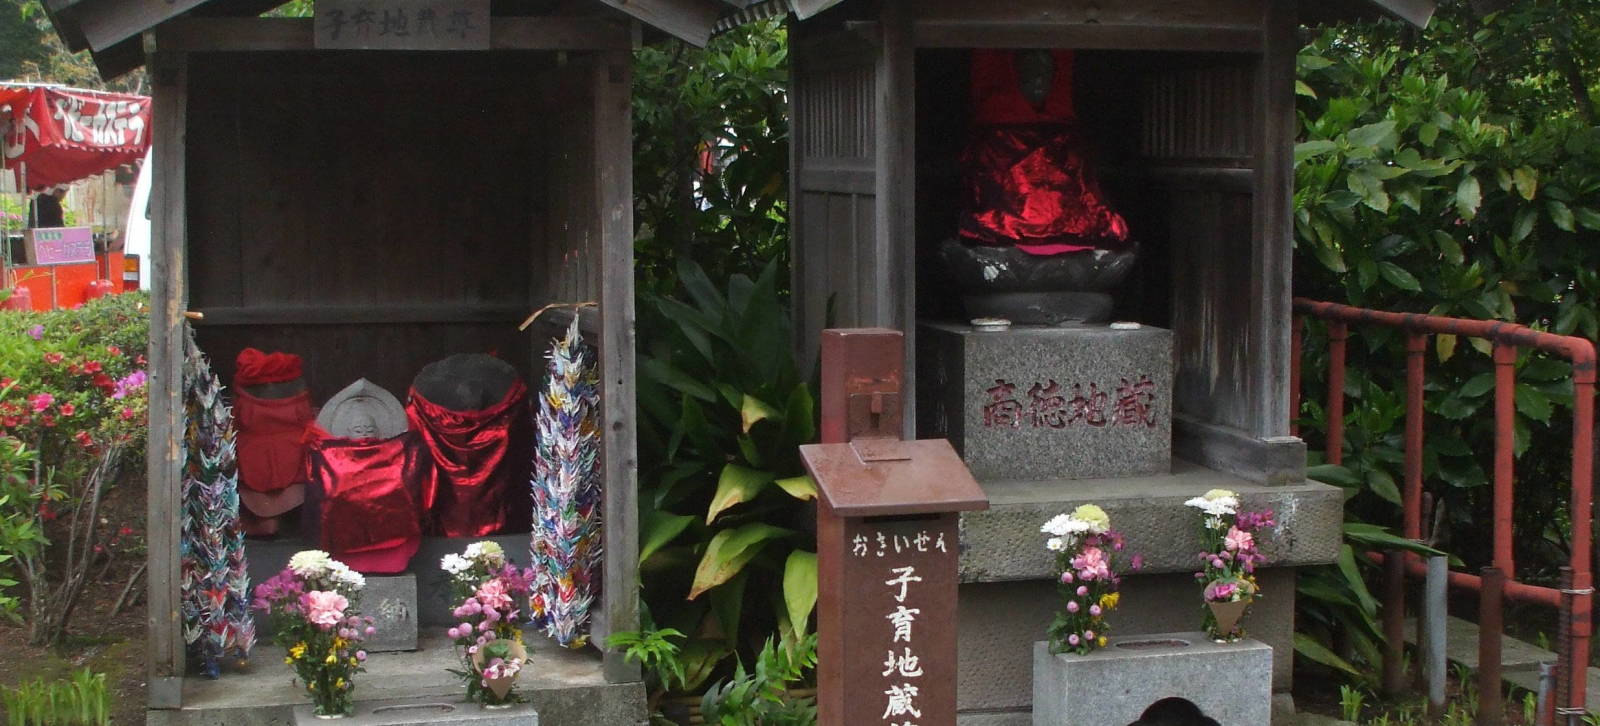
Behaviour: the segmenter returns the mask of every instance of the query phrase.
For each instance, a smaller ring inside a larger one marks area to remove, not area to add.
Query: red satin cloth
[[[236,358],[236,369],[234,380],[235,386],[256,385],[284,382],[302,377],[302,359],[298,355],[279,352],[269,354],[254,348],[246,348],[240,352]]]
[[[529,480],[532,445],[532,425],[527,409],[527,388],[519,379],[498,404],[480,411],[453,411],[426,400],[414,387],[410,392],[407,411],[412,429],[417,433],[431,463],[431,472],[423,481],[422,498],[429,533],[453,537],[480,537],[504,531],[528,531],[531,524],[531,497]]]
[[[236,388],[233,412],[237,428],[237,456],[241,486],[255,492],[272,493],[303,481],[306,450],[304,441],[307,428],[313,419],[309,392],[304,391],[289,397],[278,399],[259,398]]]
[[[1096,180],[1086,167],[1082,136],[1076,131],[1072,84],[1073,52],[1053,51],[1055,62],[1052,86],[1043,102],[1037,106],[1023,94],[1016,68],[1014,51],[974,50],[972,65],[972,92],[975,126],[961,160],[963,207],[958,230],[964,239],[989,246],[1013,246],[1036,255],[1050,255],[1095,248],[1116,248],[1127,242],[1128,232],[1124,219],[1105,204]]]
[[[410,431],[386,440],[336,438],[314,427],[309,449],[307,471],[319,508],[320,547],[359,572],[386,574],[403,571],[419,547],[421,531],[421,491],[428,474],[427,454],[420,449],[416,432]]]

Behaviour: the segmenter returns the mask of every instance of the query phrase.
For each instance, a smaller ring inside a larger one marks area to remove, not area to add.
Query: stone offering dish
[[[1016,248],[968,245],[952,239],[942,244],[939,251],[948,269],[963,293],[968,316],[1004,318],[1018,324],[1053,325],[1073,322],[1094,323],[1107,321],[1112,313],[1112,299],[1108,291],[1125,280],[1138,258],[1138,246],[1134,242],[1121,250],[1095,249],[1049,256],[1033,255]]]

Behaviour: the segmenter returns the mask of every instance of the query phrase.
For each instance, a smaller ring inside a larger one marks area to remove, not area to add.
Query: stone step
[[[458,724],[462,726],[539,726],[539,715],[530,704],[511,704],[502,708],[484,708],[471,704],[451,703],[444,699],[380,701],[358,704],[353,714],[338,721],[344,726],[428,726],[432,724]],[[295,726],[322,726],[327,720],[314,716],[311,705],[302,705],[295,709]]]
[[[1505,681],[1525,690],[1538,692],[1539,663],[1557,661],[1557,654],[1544,648],[1501,634],[1501,658],[1502,676]],[[1478,642],[1480,630],[1476,623],[1457,617],[1448,617],[1446,624],[1446,654],[1449,661],[1476,671],[1478,667]],[[1600,668],[1590,666],[1587,670],[1587,691],[1593,704],[1600,693]],[[1414,646],[1417,642],[1415,617],[1406,621],[1406,642]]]
[[[607,683],[598,653],[591,649],[577,652],[564,649],[540,637],[528,637],[529,660],[516,690],[545,723],[631,726],[646,720],[643,683]],[[303,688],[295,685],[281,649],[264,643],[256,648],[246,668],[225,671],[220,679],[185,678],[182,709],[151,711],[147,723],[151,726],[278,726],[294,722],[294,709],[309,702]],[[355,694],[358,708],[371,702],[422,699],[459,703],[464,698],[464,686],[448,669],[461,667],[452,646],[443,635],[425,631],[415,652],[373,654],[367,663],[367,671],[357,676]]]

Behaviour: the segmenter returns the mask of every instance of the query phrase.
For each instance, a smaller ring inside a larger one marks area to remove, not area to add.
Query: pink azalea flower
[[[301,603],[307,615],[307,620],[325,630],[337,626],[345,616],[344,611],[349,605],[348,599],[336,592],[318,591],[311,591],[301,596]]]
[[[54,396],[49,393],[39,393],[32,396],[28,397],[28,401],[31,405],[33,411],[36,413],[45,411],[54,401]]]

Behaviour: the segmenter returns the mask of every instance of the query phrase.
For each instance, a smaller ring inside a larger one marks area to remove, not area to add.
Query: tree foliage
[[[636,53],[633,103],[635,184],[636,270],[642,289],[668,293],[675,283],[676,259],[695,259],[712,279],[727,280],[737,273],[756,278],[769,260],[780,259],[780,289],[787,290],[788,229],[787,200],[788,137],[786,32],[779,20],[749,24],[716,37],[702,50],[675,41],[643,48]]]
[[[1299,55],[1300,92],[1295,198],[1296,294],[1372,308],[1514,322],[1555,333],[1597,337],[1600,275],[1600,131],[1593,124],[1592,85],[1600,72],[1600,38],[1588,30],[1600,23],[1600,3],[1583,0],[1512,2],[1446,0],[1425,32],[1387,23],[1319,32]],[[1473,569],[1488,562],[1493,439],[1493,367],[1489,342],[1434,335],[1427,352],[1425,486],[1443,505],[1440,545]],[[1514,440],[1517,472],[1516,551],[1519,579],[1549,582],[1566,559],[1571,445],[1571,367],[1560,359],[1523,350],[1516,361]],[[1405,336],[1398,331],[1353,325],[1346,387],[1345,475],[1336,477],[1352,496],[1346,510],[1352,518],[1397,526],[1403,458]],[[1327,350],[1320,326],[1311,324],[1303,357],[1305,403],[1297,414],[1313,451],[1324,447]]]

